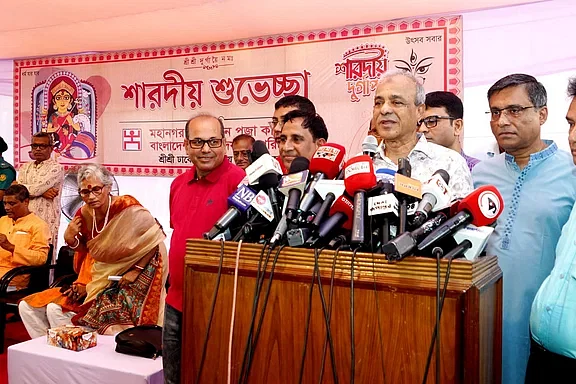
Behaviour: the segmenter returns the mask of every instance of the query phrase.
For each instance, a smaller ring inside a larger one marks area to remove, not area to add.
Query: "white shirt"
[[[412,170],[411,177],[422,182],[427,182],[437,170],[443,169],[450,175],[449,186],[454,198],[462,198],[469,194],[473,189],[473,185],[471,175],[465,159],[458,152],[427,141],[423,134],[418,134],[419,138],[415,146],[411,151],[408,156]],[[385,144],[383,140],[373,160],[375,170],[386,168],[397,171],[398,165],[392,162],[384,153]]]

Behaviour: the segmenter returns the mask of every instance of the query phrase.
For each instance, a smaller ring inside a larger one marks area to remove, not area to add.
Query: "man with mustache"
[[[541,139],[541,127],[546,121],[548,116],[546,91],[543,85],[532,76],[524,74],[511,74],[497,81],[488,91],[490,125],[498,145],[506,151],[476,165],[473,171],[474,186],[496,185],[504,200],[504,210],[497,220],[495,232],[489,238],[486,250],[487,254],[496,255],[503,274],[503,314],[502,345],[503,371],[502,384],[523,383],[530,346],[529,319],[531,305],[538,289],[553,267],[556,247],[562,228],[567,221],[576,198],[576,185],[574,181],[573,160],[570,154],[560,150],[553,141]]]
[[[245,134],[240,134],[233,139],[232,143],[233,155],[234,163],[238,166],[244,170],[251,164],[251,154],[253,145],[255,140],[252,136]]]
[[[472,182],[469,170],[464,159],[454,151],[432,143],[428,142],[423,134],[418,132],[418,123],[425,109],[425,91],[420,81],[407,71],[387,71],[382,77],[375,93],[372,124],[377,133],[382,139],[379,149],[374,159],[375,168],[385,168],[397,170],[399,158],[408,158],[412,168],[412,177],[423,182],[429,180],[433,173],[439,169],[444,169],[450,176],[449,187],[455,197],[465,197],[472,189]]]
[[[573,206],[569,219],[564,227],[556,248],[556,256],[553,269],[538,291],[532,305],[530,317],[531,345],[526,376],[526,384],[533,384],[559,382],[564,378],[576,372],[576,336],[574,329],[576,322],[576,293],[573,279],[576,275],[574,270],[576,250],[576,206]],[[576,164],[576,78],[569,79],[568,96],[572,99],[566,117],[569,126],[569,134],[568,139],[574,164]]]
[[[279,146],[280,158],[284,168],[289,170],[293,160],[297,157],[304,157],[311,161],[314,154],[319,147],[325,144],[328,138],[328,132],[323,119],[316,113],[311,114],[301,110],[292,110],[283,116],[283,126],[279,141]]]

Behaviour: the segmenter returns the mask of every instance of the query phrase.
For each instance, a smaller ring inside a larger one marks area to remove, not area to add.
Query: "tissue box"
[[[81,351],[93,347],[97,345],[97,335],[96,331],[90,331],[82,327],[76,326],[61,326],[59,327],[49,329],[47,335],[47,340],[48,344],[54,346],[76,351]]]

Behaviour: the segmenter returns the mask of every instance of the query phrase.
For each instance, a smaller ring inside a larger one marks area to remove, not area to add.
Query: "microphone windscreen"
[[[376,184],[376,179],[372,159],[367,155],[360,155],[348,160],[345,166],[345,178],[344,180],[346,192],[350,195],[354,195],[355,192],[359,190],[367,190],[373,188]]]
[[[307,158],[300,156],[301,157],[296,157],[292,162],[290,166],[289,173],[290,174],[301,172],[309,169],[310,162]]]
[[[369,136],[366,136],[362,144],[362,150],[363,152],[376,153],[378,149],[378,143],[377,139],[373,136],[371,135],[367,135]]]
[[[479,227],[493,224],[501,213],[503,211],[504,205],[503,199],[500,193],[496,187],[491,185],[488,185],[477,188],[459,202],[458,211],[468,211],[472,216],[472,224]]]
[[[344,147],[341,145],[333,143],[326,143],[326,144],[318,148],[314,154],[310,162],[310,167],[309,169],[312,174],[316,174],[320,172],[324,174],[326,179],[332,179],[336,178],[341,169],[344,162],[344,157],[346,152]]]
[[[330,209],[329,214],[331,216],[336,213],[339,212],[343,214],[347,217],[346,222],[341,226],[344,228],[350,230],[352,227],[352,220],[354,208],[353,203],[350,198],[345,195],[340,195],[334,202]]]
[[[269,154],[269,151],[265,143],[261,140],[256,140],[253,145],[252,147],[251,156],[252,162],[253,162],[263,155],[265,154]]]
[[[262,190],[264,189],[275,188],[278,186],[279,182],[279,175],[278,175],[274,173],[270,173],[260,176],[260,177],[258,181],[258,188]]]

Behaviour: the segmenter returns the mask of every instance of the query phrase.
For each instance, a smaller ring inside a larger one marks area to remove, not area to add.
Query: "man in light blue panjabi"
[[[472,172],[474,186],[495,185],[504,197],[504,210],[498,219],[496,228],[487,245],[487,253],[497,255],[503,274],[502,384],[523,384],[530,346],[529,318],[531,305],[538,289],[553,268],[556,247],[562,228],[567,221],[576,198],[576,174],[570,154],[560,150],[554,142],[540,139],[541,126],[547,119],[546,90],[534,77],[522,74],[513,74],[498,80],[488,91],[492,131],[498,143],[506,152],[478,164]]]
[[[526,384],[534,384],[564,381],[563,378],[568,377],[573,382],[576,371],[576,207],[575,205],[569,219],[563,229],[556,251],[556,258],[553,270],[539,289],[532,305],[530,320],[530,326],[532,339],[530,356],[526,373]],[[568,94],[572,99],[566,118],[569,125],[569,143],[574,161],[576,165],[576,78],[569,80]]]

